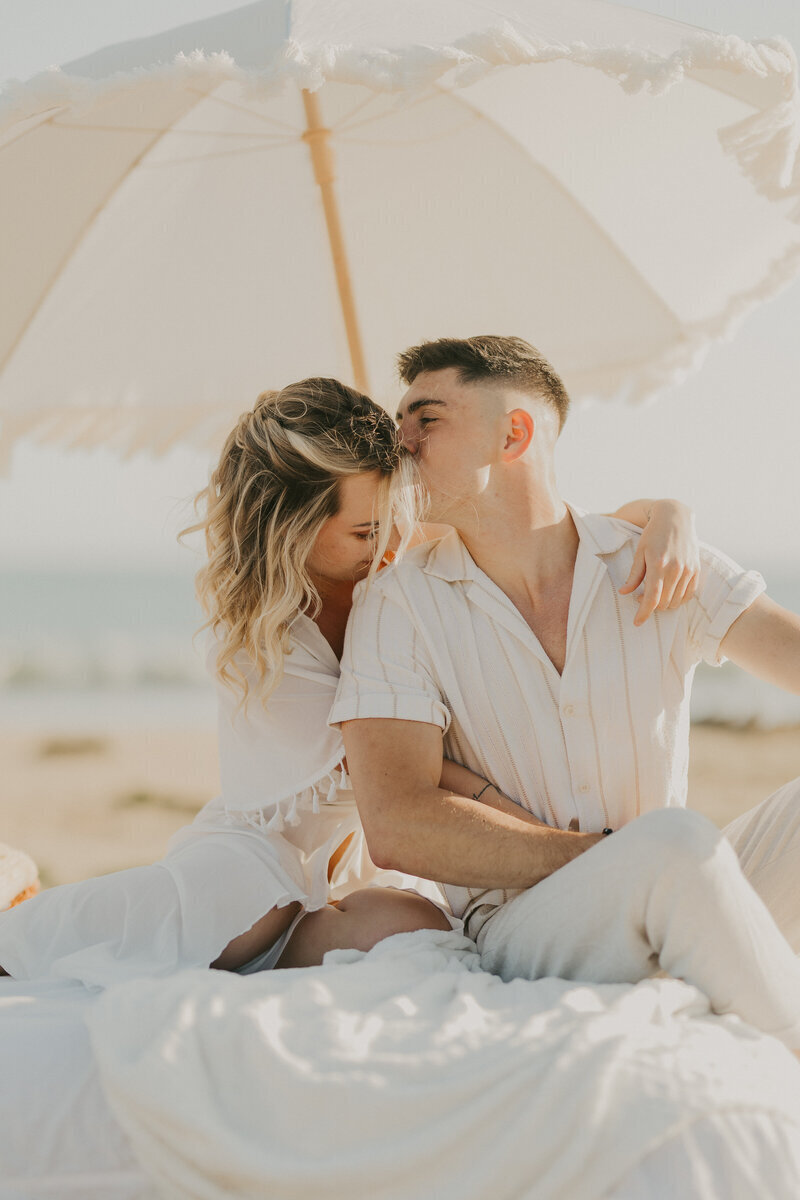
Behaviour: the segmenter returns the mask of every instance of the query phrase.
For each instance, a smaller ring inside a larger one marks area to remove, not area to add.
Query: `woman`
[[[448,930],[454,925],[435,886],[375,867],[370,861],[347,778],[342,737],[328,726],[353,588],[385,559],[394,523],[411,532],[416,522],[413,471],[392,419],[368,398],[333,380],[309,379],[261,397],[229,436],[203,499],[208,561],[197,577],[211,635],[208,660],[219,684],[221,795],[174,837],[162,862],[47,891],[0,917],[0,965],[15,978],[63,977],[99,986],[140,975],[163,975],[193,965],[245,971],[315,963],[333,946],[367,949],[391,933],[428,927]],[[642,537],[661,558],[685,520],[669,505]],[[464,795],[483,790],[486,782],[455,764],[446,763],[441,784]],[[663,589],[660,607],[687,597],[688,570],[677,587]],[[616,514],[644,526],[646,505],[639,503]],[[513,803],[489,787],[481,800],[503,808]]]

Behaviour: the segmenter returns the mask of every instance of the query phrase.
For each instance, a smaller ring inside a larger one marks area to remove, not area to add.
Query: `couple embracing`
[[[426,342],[399,356],[406,389],[395,424],[373,401],[332,380],[312,379],[262,396],[231,433],[204,497],[208,561],[197,582],[209,616],[209,664],[219,683],[221,794],[175,837],[161,863],[47,891],[0,917],[0,967],[13,978],[68,977],[95,985],[197,965],[244,971],[318,964],[328,948],[369,948],[390,934],[424,928],[461,928],[477,942],[484,966],[507,979],[551,975],[596,982],[634,982],[661,970],[699,986],[717,1012],[731,1011],[800,1050],[800,902],[794,882],[800,862],[800,783],[789,784],[723,833],[686,808],[689,691],[695,664],[729,659],[789,690],[800,691],[800,620],[768,599],[761,577],[693,539],[687,510],[671,502],[634,501],[611,516],[584,513],[561,500],[555,482],[555,451],[569,402],[559,376],[533,347],[513,337]],[[420,542],[419,515],[450,528]]]

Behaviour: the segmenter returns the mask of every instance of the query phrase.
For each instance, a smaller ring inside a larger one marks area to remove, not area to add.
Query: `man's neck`
[[[458,531],[476,563],[506,595],[534,634],[560,676],[566,662],[568,621],[575,564],[579,543],[579,536],[571,514],[562,500],[554,492],[544,495],[531,492],[525,497],[517,494],[500,504],[491,503],[476,510],[475,516]]]
[[[553,587],[572,577],[579,541],[577,530],[567,507],[557,493],[549,492],[494,497],[476,508],[474,515],[461,523],[457,531],[474,561],[513,600],[523,592],[534,605],[545,602]]]

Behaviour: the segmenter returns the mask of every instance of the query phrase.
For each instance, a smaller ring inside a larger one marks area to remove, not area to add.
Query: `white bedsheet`
[[[426,931],[389,938],[367,955],[335,951],[319,969],[240,977],[205,971],[122,984],[102,996],[87,1014],[97,1064],[112,1106],[160,1194],[169,1198],[311,1200],[597,1200],[608,1197],[795,1200],[800,1193],[800,1066],[784,1047],[732,1017],[716,1018],[698,991],[674,980],[649,980],[635,987],[576,985],[557,980],[505,983],[481,971],[473,945],[458,935]]]
[[[157,1192],[139,1166],[129,1142],[108,1105],[94,1062],[84,1017],[98,996],[79,984],[60,982],[25,983],[2,978],[0,982],[0,1200],[140,1200],[155,1200]]]

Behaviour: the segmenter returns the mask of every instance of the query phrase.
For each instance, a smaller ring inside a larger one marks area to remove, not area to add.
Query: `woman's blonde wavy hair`
[[[378,528],[371,577],[385,556],[394,523],[403,530],[406,543],[417,523],[421,503],[410,458],[401,447],[398,429],[387,413],[366,396],[333,379],[309,378],[274,392],[261,393],[253,409],[243,414],[227,439],[209,483],[196,497],[196,508],[206,507],[203,518],[184,532],[205,531],[208,561],[196,576],[197,593],[208,619],[202,628],[211,628],[219,641],[216,670],[221,682],[241,692],[241,703],[246,704],[249,692],[248,676],[242,666],[241,651],[256,669],[258,698],[265,704],[282,677],[289,628],[299,611],[314,617],[323,603],[307,569],[307,560],[323,524],[339,510],[341,480],[375,470],[381,477],[373,518]]]

